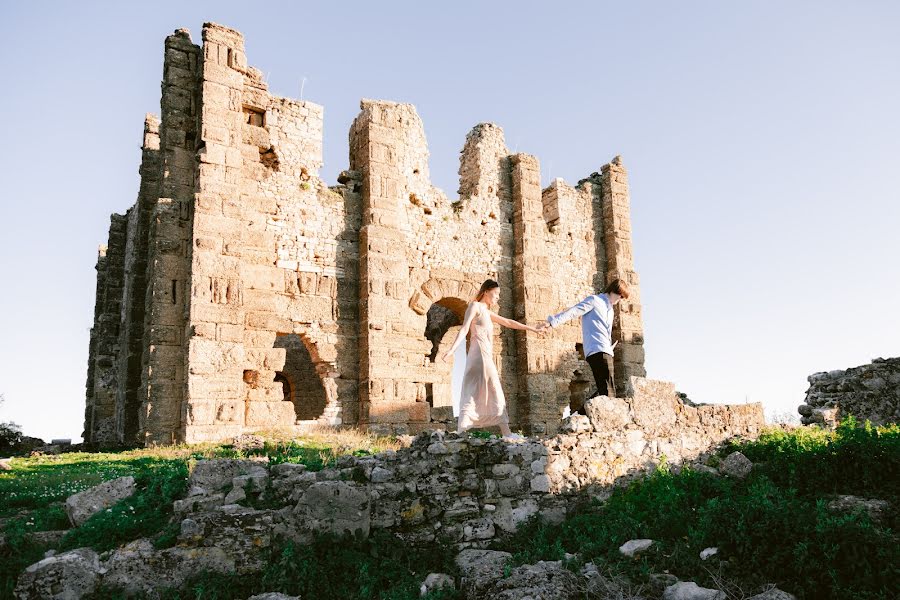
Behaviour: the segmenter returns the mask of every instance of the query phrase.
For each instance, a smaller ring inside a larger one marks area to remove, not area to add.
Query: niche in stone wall
[[[303,337],[298,334],[279,334],[273,347],[286,349],[286,356],[284,368],[275,374],[275,381],[281,384],[284,394],[284,400],[292,402],[294,406],[297,420],[305,421],[318,419],[324,412],[326,405],[326,391],[312,355]]]
[[[260,127],[265,127],[265,110],[258,108],[245,105],[243,107],[243,112],[244,122],[249,125]]]

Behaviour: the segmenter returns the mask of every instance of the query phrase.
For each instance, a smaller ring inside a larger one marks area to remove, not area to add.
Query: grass
[[[80,527],[69,530],[55,548],[61,551],[81,547],[89,547],[101,552],[142,537],[151,538],[158,547],[173,545],[178,532],[177,523],[171,523],[172,502],[185,494],[191,461],[206,458],[247,458],[253,456],[268,456],[270,463],[289,462],[306,464],[310,470],[319,470],[335,462],[338,457],[346,454],[365,455],[401,447],[399,441],[358,432],[322,428],[307,435],[292,438],[282,431],[265,432],[266,442],[262,448],[243,450],[230,445],[186,445],[100,453],[69,453],[12,459],[9,471],[0,471],[0,519],[6,519],[0,531],[6,538],[5,547],[0,548],[0,598],[11,597],[16,578],[25,567],[41,559],[48,547],[37,543],[30,533],[66,529],[70,526],[63,504],[67,497],[108,480],[129,475],[135,477],[137,492],[131,497],[92,517]]]
[[[759,463],[747,480],[739,481],[685,469],[676,475],[664,465],[647,477],[615,491],[606,503],[593,512],[572,517],[559,526],[532,521],[501,547],[513,552],[516,564],[562,559],[566,552],[577,553],[581,560],[624,575],[637,582],[646,582],[651,573],[669,572],[710,587],[724,579],[747,591],[772,582],[801,598],[894,598],[900,596],[900,551],[895,514],[884,523],[875,523],[864,513],[837,515],[826,510],[826,497],[838,493],[852,493],[896,502],[900,477],[900,428],[860,426],[850,418],[834,432],[810,430],[772,431],[751,442],[734,442],[723,453],[738,450]],[[633,538],[650,538],[656,541],[652,549],[632,560],[620,555],[617,547]],[[705,562],[698,557],[701,549],[718,546],[718,556]]]
[[[827,499],[834,494],[851,494],[888,500],[896,507],[900,496],[900,426],[875,428],[847,419],[834,433],[808,428],[768,431],[754,441],[736,441],[727,445],[718,458],[738,449],[756,464],[749,478],[740,481],[685,469],[676,474],[664,464],[649,476],[614,491],[605,503],[554,526],[531,520],[513,537],[497,543],[497,548],[512,551],[516,564],[563,559],[567,552],[579,555],[573,566],[592,561],[604,572],[624,575],[637,584],[646,583],[652,573],[668,572],[708,587],[724,586],[753,593],[771,582],[801,598],[844,598],[883,599],[900,597],[900,550],[897,514],[889,514],[884,522],[875,522],[865,513],[837,515],[826,510]],[[364,455],[400,447],[400,442],[357,432],[323,431],[297,439],[271,432],[262,448],[250,449],[209,445],[94,454],[69,454],[13,460],[12,471],[0,472],[0,518],[6,517],[7,549],[0,551],[0,597],[10,597],[16,576],[25,566],[40,559],[44,550],[27,533],[63,528],[67,521],[61,502],[70,494],[117,476],[134,475],[139,492],[66,534],[59,549],[89,546],[102,551],[139,537],[150,537],[159,547],[173,544],[178,524],[171,522],[171,504],[184,490],[191,461],[201,458],[267,456],[272,463],[297,462],[317,471],[346,454]],[[418,597],[418,586],[429,572],[454,572],[451,543],[412,550],[398,537],[376,532],[367,540],[320,537],[308,545],[275,544],[264,571],[257,578],[200,575],[181,590],[163,592],[162,598],[220,599],[243,598],[265,591],[280,591],[308,598],[338,599],[411,600]],[[619,555],[618,546],[634,537],[655,539],[653,548],[633,559]],[[699,559],[701,549],[716,545],[720,553],[706,562]],[[430,595],[433,600],[461,597],[454,591]],[[98,591],[96,598],[123,597],[107,589]]]

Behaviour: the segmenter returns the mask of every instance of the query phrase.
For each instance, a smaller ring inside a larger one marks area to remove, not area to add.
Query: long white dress
[[[466,335],[466,323],[471,333],[470,342],[461,389],[458,431],[463,431],[472,427],[486,427],[509,422],[504,395],[497,370],[493,360],[493,350],[492,346],[493,326],[488,308],[484,303],[476,301],[469,304],[460,336]]]

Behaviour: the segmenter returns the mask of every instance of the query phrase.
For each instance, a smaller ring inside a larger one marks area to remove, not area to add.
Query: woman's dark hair
[[[493,289],[500,287],[499,283],[491,279],[487,279],[481,286],[475,298],[476,301],[480,301],[483,297],[485,293]]]

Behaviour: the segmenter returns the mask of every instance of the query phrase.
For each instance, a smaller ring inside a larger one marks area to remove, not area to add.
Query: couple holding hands
[[[615,345],[611,340],[615,305],[623,298],[628,298],[629,292],[626,284],[617,278],[600,293],[589,296],[577,304],[547,319],[536,326],[526,325],[514,320],[504,318],[492,312],[489,307],[497,304],[501,286],[494,280],[485,281],[473,301],[469,303],[461,328],[452,345],[441,357],[446,363],[471,330],[471,341],[467,355],[460,400],[458,427],[459,434],[473,427],[499,426],[504,437],[511,438],[521,437],[511,433],[504,395],[493,359],[492,340],[494,323],[504,327],[543,334],[573,318],[582,317],[582,326],[584,353],[591,369],[600,395],[615,396],[613,369],[613,353]]]

